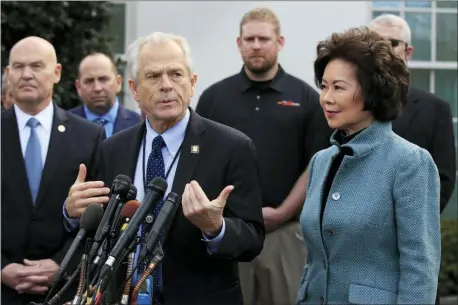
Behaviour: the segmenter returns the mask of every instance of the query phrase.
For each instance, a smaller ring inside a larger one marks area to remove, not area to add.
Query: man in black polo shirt
[[[331,133],[319,104],[319,97],[316,91],[304,82],[286,73],[278,63],[278,53],[284,45],[284,37],[280,35],[280,24],[275,14],[268,9],[255,9],[245,14],[241,22],[238,44],[244,63],[242,71],[213,85],[202,93],[196,111],[202,116],[240,130],[252,139],[257,149],[264,204],[263,213],[267,234],[262,253],[250,263],[239,263],[240,276],[245,305],[289,305],[295,302],[298,287],[306,256],[306,251],[297,217],[303,205],[308,178],[305,170],[309,161],[316,152],[329,146],[329,138]]]

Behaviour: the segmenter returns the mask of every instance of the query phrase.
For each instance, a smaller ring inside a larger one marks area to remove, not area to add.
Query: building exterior
[[[240,70],[242,63],[236,44],[236,38],[239,33],[239,22],[244,13],[253,8],[261,6],[272,8],[281,20],[282,32],[285,37],[285,46],[280,56],[280,61],[285,70],[313,85],[313,63],[315,56],[317,42],[329,36],[331,32],[344,30],[350,27],[368,24],[372,18],[384,13],[396,14],[405,18],[412,29],[413,58],[409,64],[411,71],[411,81],[413,85],[437,94],[451,104],[454,117],[455,135],[457,140],[458,93],[457,36],[457,1],[397,1],[271,1],[267,2],[251,1],[192,1],[180,2],[162,1],[116,2],[112,31],[118,37],[115,46],[120,57],[124,56],[125,48],[139,36],[146,35],[154,31],[171,32],[182,35],[188,39],[191,47],[194,68],[198,75],[196,94],[191,105],[195,106],[202,91],[213,83]],[[457,205],[457,186],[453,197],[442,217],[455,219],[458,214]],[[125,85],[125,101],[127,107],[139,110],[131,96],[129,90]]]

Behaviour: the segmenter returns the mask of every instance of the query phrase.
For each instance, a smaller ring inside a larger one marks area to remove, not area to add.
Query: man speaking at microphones
[[[239,282],[237,263],[241,261],[250,261],[262,251],[265,232],[261,208],[261,194],[256,155],[252,140],[239,131],[201,117],[189,107],[198,76],[192,70],[188,44],[183,37],[165,33],[156,32],[138,39],[129,47],[127,54],[130,77],[129,84],[132,94],[146,114],[145,122],[112,136],[101,145],[98,163],[98,179],[109,186],[118,173],[132,177],[138,190],[137,200],[142,201],[147,187],[154,177],[161,177],[167,181],[166,195],[171,192],[182,195],[182,202],[162,244],[164,255],[162,262],[152,274],[152,287],[150,304],[178,305],[182,304],[217,305],[223,304],[242,305],[243,299]],[[84,182],[71,188],[66,204],[66,214],[76,219],[98,189],[87,185],[92,182]],[[110,293],[111,303],[119,303],[126,272],[112,274]],[[156,217],[162,206],[163,199],[150,212]],[[136,257],[142,249],[141,244],[136,251]],[[141,237],[148,233],[143,227]]]

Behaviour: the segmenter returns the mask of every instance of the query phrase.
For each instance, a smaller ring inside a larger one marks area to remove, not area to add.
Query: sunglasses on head
[[[392,47],[394,48],[398,46],[402,43],[404,43],[407,49],[408,43],[402,40],[394,39],[388,39],[391,43]]]

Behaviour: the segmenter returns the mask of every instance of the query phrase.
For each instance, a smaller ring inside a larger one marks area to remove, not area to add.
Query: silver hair
[[[401,35],[401,39],[409,44],[411,44],[411,31],[410,27],[406,21],[403,18],[396,15],[390,14],[384,14],[377,17],[370,22],[369,27],[371,29],[373,29],[375,25],[377,25],[395,27],[399,28],[401,32],[400,35]]]
[[[141,37],[134,41],[128,48],[126,54],[127,63],[127,67],[130,77],[136,84],[137,82],[139,69],[138,64],[138,60],[139,54],[145,44],[149,43],[154,44],[162,44],[170,42],[175,42],[180,46],[183,51],[185,58],[186,64],[190,72],[192,72],[192,64],[189,45],[184,37],[169,33],[155,32],[149,35]]]

